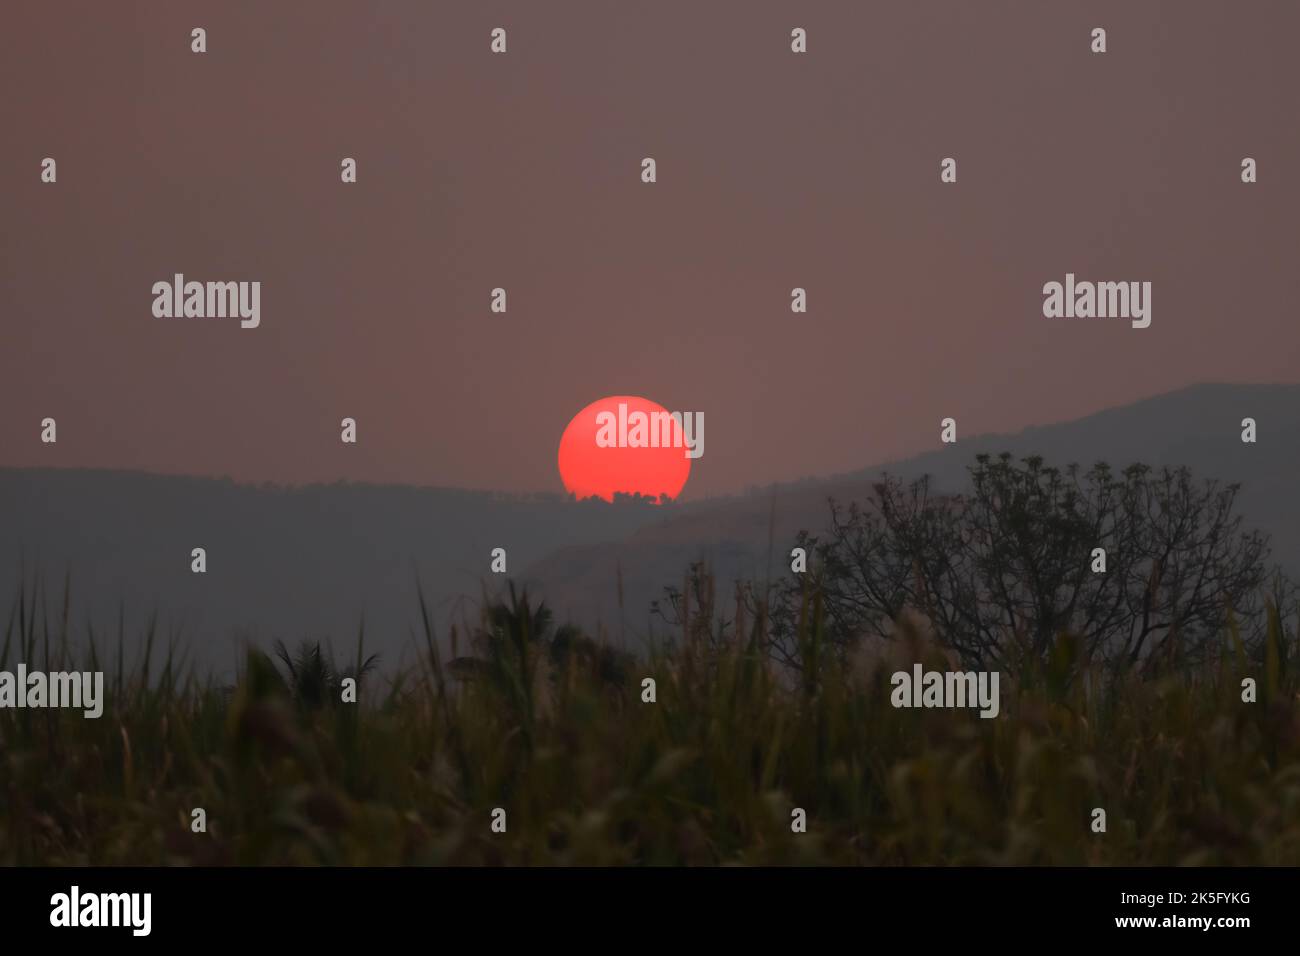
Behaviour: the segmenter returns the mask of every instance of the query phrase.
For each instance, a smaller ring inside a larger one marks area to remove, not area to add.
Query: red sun
[[[561,437],[558,452],[558,466],[566,490],[579,499],[596,496],[611,502],[616,492],[659,498],[662,494],[676,499],[689,476],[691,462],[679,441],[673,444],[661,443],[660,447],[634,447],[624,444],[613,447],[602,447],[597,438],[604,425],[604,439],[623,430],[609,424],[635,420],[635,413],[642,413],[652,422],[664,423],[657,415],[667,415],[668,411],[654,401],[634,396],[612,396],[594,402],[575,415]],[[673,434],[680,438],[680,427],[674,427]],[[601,418],[603,412],[613,417]]]

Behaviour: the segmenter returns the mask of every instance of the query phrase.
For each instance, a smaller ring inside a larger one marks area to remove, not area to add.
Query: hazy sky
[[[0,24],[0,464],[120,467],[285,482],[350,479],[524,490],[560,490],[554,452],[569,417],[603,394],[641,394],[673,409],[705,413],[706,451],[686,488],[693,495],[868,465],[936,446],[945,415],[966,435],[1058,421],[1200,381],[1300,382],[1298,215],[1300,211],[1300,5],[1293,2],[716,2],[324,2],[49,2],[7,3]],[[1152,324],[1043,318],[1041,286],[1069,272],[1082,279],[1152,281]],[[151,285],[180,272],[189,279],[261,281],[261,321],[153,318]],[[358,419],[358,445],[338,441],[343,416]],[[939,183],[940,159],[957,158],[958,183]],[[58,419],[58,445],[40,444],[43,417]],[[340,183],[342,157],[358,159],[359,183]],[[1258,159],[1259,183],[1240,183],[1242,157]],[[792,287],[808,289],[808,314],[790,313]],[[1108,29],[1108,53],[1089,52],[1092,27]],[[192,27],[207,28],[208,53],[189,52]],[[807,28],[809,53],[790,52],[790,30]],[[508,313],[488,311],[494,286],[507,288]],[[508,29],[508,53],[492,55],[489,32]],[[57,159],[58,184],[40,183],[42,158]],[[658,183],[641,184],[640,161],[656,158]]]

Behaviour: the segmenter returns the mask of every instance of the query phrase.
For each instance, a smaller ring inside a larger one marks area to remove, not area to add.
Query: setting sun
[[[682,446],[682,431],[679,421],[661,429],[648,428],[641,442],[611,444],[602,433],[601,421],[606,422],[611,435],[617,422],[619,435],[624,436],[628,419],[664,423],[669,413],[663,406],[644,398],[632,396],[611,396],[594,402],[575,415],[562,434],[558,451],[558,466],[566,490],[580,499],[596,496],[608,501],[618,492],[658,498],[662,495],[675,499],[680,493],[690,473],[691,459]]]

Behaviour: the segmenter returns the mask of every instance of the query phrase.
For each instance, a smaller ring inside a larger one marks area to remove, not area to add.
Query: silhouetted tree
[[[1279,573],[1269,573],[1267,538],[1258,531],[1246,531],[1235,508],[1239,485],[1194,480],[1189,469],[1133,465],[1117,473],[1103,462],[1084,472],[1074,465],[1058,470],[1034,456],[1016,461],[1007,455],[976,457],[967,494],[936,495],[927,477],[908,483],[888,476],[874,488],[874,501],[842,507],[831,503],[831,528],[824,540],[802,533],[799,543],[817,557],[806,576],[795,576],[772,597],[772,645],[777,656],[797,666],[797,619],[812,592],[822,600],[830,642],[844,649],[863,634],[887,637],[908,608],[924,613],[940,642],[956,650],[969,665],[1013,667],[1027,659],[1045,659],[1062,633],[1078,639],[1085,657],[1124,668],[1171,656],[1187,661],[1199,656],[1210,641],[1223,641],[1230,614],[1254,637],[1263,634],[1265,595],[1287,614],[1295,609],[1295,587]],[[1095,548],[1105,550],[1105,571],[1094,571]]]

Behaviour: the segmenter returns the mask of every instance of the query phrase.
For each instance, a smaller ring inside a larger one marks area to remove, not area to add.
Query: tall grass
[[[1300,864],[1300,661],[1274,619],[1269,652],[1258,663],[1227,633],[1218,660],[1193,670],[1169,668],[1162,677],[1061,680],[1075,662],[1067,635],[1044,666],[1003,677],[1001,715],[989,721],[970,711],[893,709],[888,675],[917,661],[949,670],[941,652],[910,631],[875,659],[819,654],[820,613],[812,600],[799,632],[806,666],[795,680],[767,659],[762,615],[718,633],[711,621],[696,619],[634,659],[553,622],[525,593],[488,603],[472,631],[448,636],[471,652],[449,661],[425,607],[419,663],[383,679],[368,668],[361,635],[351,667],[341,669],[309,647],[274,658],[250,648],[232,688],[202,677],[149,628],[136,661],[124,661],[124,635],[85,634],[79,661],[72,658],[66,595],[60,612],[44,614],[47,594],[21,588],[6,623],[0,668],[104,669],[108,701],[98,721],[67,710],[0,709],[0,862],[8,864],[1237,864]],[[341,704],[337,690],[346,675],[360,681],[359,703]],[[1258,703],[1241,702],[1241,679],[1258,681]],[[506,833],[491,832],[491,813],[498,806],[507,813]],[[793,809],[807,811],[807,833],[791,832]],[[1096,806],[1107,811],[1106,833],[1090,828]],[[207,832],[191,831],[193,809],[206,811]],[[655,679],[656,702],[642,702],[642,679]]]

